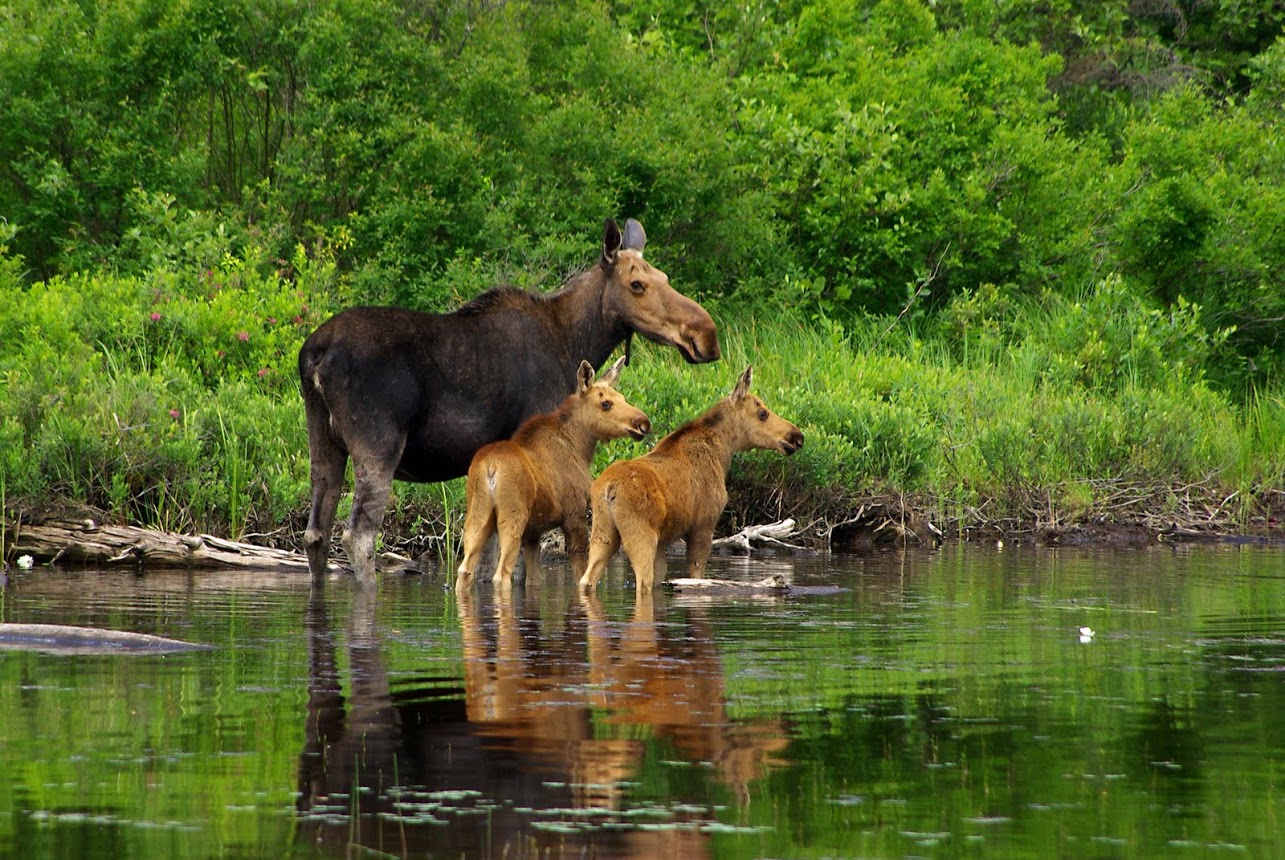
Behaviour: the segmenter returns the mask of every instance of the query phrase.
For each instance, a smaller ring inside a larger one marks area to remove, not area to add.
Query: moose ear
[[[749,392],[752,379],[752,365],[747,367],[738,380],[730,396],[733,403],[737,403],[745,397]]]
[[[594,370],[588,361],[582,360],[577,371],[577,394],[583,394],[590,386],[593,382],[594,374]]]
[[[625,365],[626,357],[622,355],[597,380],[598,384],[609,386],[614,388],[619,379],[622,370]]]
[[[641,223],[630,217],[626,222],[624,232],[623,248],[635,250],[641,253],[644,249],[646,242],[646,235]]]
[[[622,236],[619,228],[614,219],[608,217],[605,221],[603,244],[600,264],[606,268],[614,266],[617,259],[617,255],[622,245]]]

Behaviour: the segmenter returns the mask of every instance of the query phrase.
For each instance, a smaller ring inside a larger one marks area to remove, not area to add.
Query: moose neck
[[[741,435],[732,424],[729,416],[725,414],[724,403],[719,403],[702,415],[672,433],[656,446],[656,451],[667,451],[682,450],[689,460],[704,462],[719,470],[722,476],[726,476],[736,452],[743,449]]]
[[[599,439],[583,426],[578,426],[573,423],[566,426],[565,436],[571,448],[579,459],[587,467],[592,463]]]
[[[549,297],[556,309],[556,316],[563,330],[563,341],[573,361],[588,360],[595,370],[600,368],[618,345],[625,340],[630,330],[623,320],[608,306],[605,293],[608,287],[607,277],[600,266],[596,265],[575,276],[561,289]]]

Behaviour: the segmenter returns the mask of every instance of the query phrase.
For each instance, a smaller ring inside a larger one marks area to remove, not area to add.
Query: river
[[[0,621],[91,626],[155,634],[213,646],[210,650],[162,654],[0,650],[0,856],[17,858],[396,857],[486,858],[1143,857],[1272,857],[1285,835],[1285,555],[1274,548],[1197,546],[1102,551],[950,544],[939,550],[875,555],[712,559],[710,576],[751,581],[779,572],[795,586],[787,595],[659,591],[638,602],[619,558],[594,596],[579,596],[565,564],[548,564],[541,578],[501,599],[486,580],[460,594],[441,575],[385,576],[375,595],[340,577],[314,595],[305,576],[207,571],[134,572],[40,568],[12,573],[0,592]]]

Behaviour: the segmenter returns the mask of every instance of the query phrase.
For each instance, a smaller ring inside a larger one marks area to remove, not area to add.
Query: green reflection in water
[[[31,571],[11,579],[0,603],[4,621],[108,626],[213,644],[217,650],[166,656],[61,656],[0,650],[0,855],[17,857],[504,856],[906,856],[1269,856],[1281,836],[1281,754],[1285,737],[1285,553],[1255,548],[1094,552],[954,547],[935,553],[797,561],[717,559],[710,575],[754,580],[779,569],[801,586],[841,586],[778,598],[672,595],[636,603],[617,565],[596,597],[579,598],[564,567],[550,564],[542,583],[498,600],[487,585],[459,596],[434,576],[386,579],[375,602],[339,579],[317,600],[299,578],[236,574]]]

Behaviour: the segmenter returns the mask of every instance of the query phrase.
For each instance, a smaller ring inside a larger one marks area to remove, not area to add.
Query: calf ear
[[[577,394],[583,394],[593,382],[594,374],[594,370],[588,361],[582,360],[577,372]]]
[[[644,249],[646,242],[646,235],[641,223],[631,217],[626,221],[622,248],[635,250],[641,253]]]
[[[597,381],[599,384],[608,386],[614,388],[620,377],[621,371],[625,364],[626,358],[622,355],[612,364],[610,368],[601,375]]]
[[[737,403],[749,393],[752,377],[752,365],[747,367],[738,380],[730,396],[733,403]]]
[[[616,264],[618,252],[622,244],[622,235],[616,222],[611,218],[606,218],[601,259],[599,264],[608,269]]]

